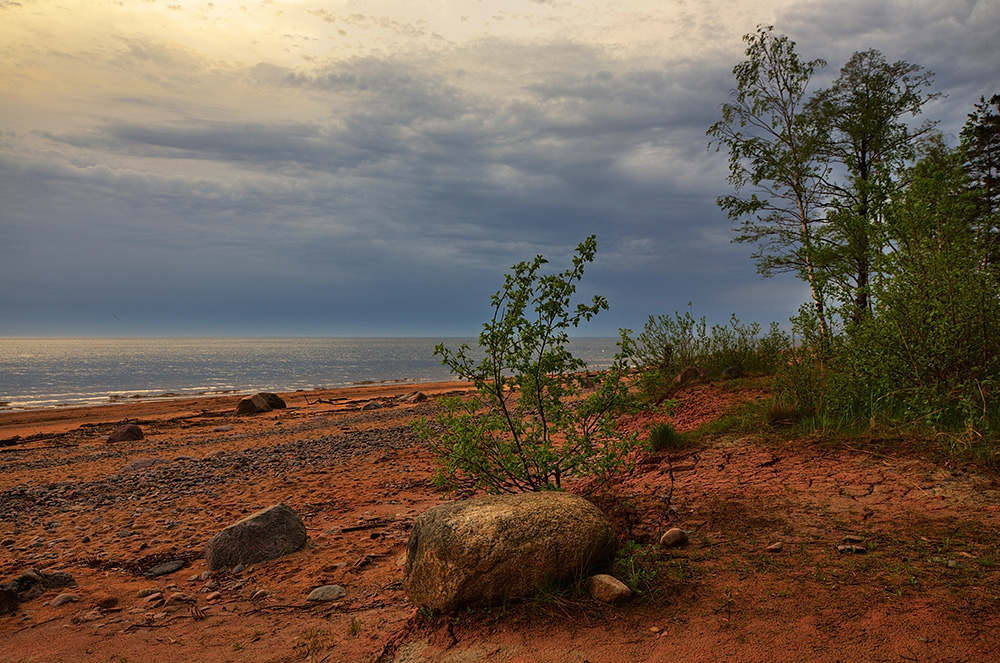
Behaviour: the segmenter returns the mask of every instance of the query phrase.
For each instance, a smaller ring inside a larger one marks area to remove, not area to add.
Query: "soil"
[[[592,498],[617,523],[621,552],[616,574],[641,592],[624,605],[606,606],[570,590],[524,603],[440,616],[418,611],[401,589],[402,563],[412,522],[421,511],[454,498],[433,486],[434,460],[408,424],[415,417],[434,417],[441,394],[467,389],[458,382],[283,394],[289,408],[251,416],[236,416],[234,397],[133,402],[98,407],[0,413],[0,583],[31,569],[69,572],[78,586],[51,590],[0,617],[0,662],[57,661],[145,662],[459,661],[994,661],[1000,659],[1000,484],[993,474],[937,464],[913,455],[835,447],[765,433],[706,435],[696,447],[642,455],[635,470]],[[283,501],[304,518],[310,540],[302,551],[236,572],[207,572],[202,547],[213,534],[255,510]],[[733,384],[696,384],[678,393],[677,411],[623,418],[621,428],[644,434],[654,423],[671,422],[678,431],[694,430],[742,402],[767,397],[752,381]],[[108,444],[109,431],[125,420],[140,424],[146,439]],[[324,604],[305,600],[312,588],[341,584],[347,596]],[[658,545],[659,536],[670,526],[686,529],[690,543],[674,549]],[[144,575],[152,566],[182,559],[183,569],[157,578]],[[125,464],[146,457],[168,461],[127,472]],[[400,398],[416,388],[430,398],[420,403]],[[372,399],[385,407],[361,410]],[[53,601],[64,592],[77,600]]]

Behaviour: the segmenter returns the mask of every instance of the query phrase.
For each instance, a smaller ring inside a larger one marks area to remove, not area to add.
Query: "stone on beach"
[[[321,602],[325,602],[334,601],[344,597],[347,593],[345,588],[339,585],[327,585],[314,589],[308,596],[306,601]]]
[[[261,392],[241,399],[237,405],[236,414],[253,414],[267,412],[276,409],[282,409],[286,408],[286,404],[277,394],[266,392]]]
[[[205,544],[205,557],[209,569],[213,570],[266,561],[297,551],[305,545],[307,538],[306,528],[300,516],[288,506],[282,503],[261,510],[220,531]]]
[[[588,570],[607,564],[615,554],[616,540],[613,526],[596,506],[581,497],[567,493],[544,492],[482,497],[434,507],[417,517],[410,536],[404,567],[403,587],[418,607],[445,610],[477,605],[497,605],[509,599],[530,598],[547,587],[582,577]]]
[[[631,598],[632,594],[631,590],[622,582],[618,579],[610,575],[604,574],[599,574],[590,577],[587,581],[587,590],[594,599],[606,603],[618,603]]]
[[[145,439],[141,427],[135,424],[123,424],[114,429],[107,439],[107,443],[114,443],[126,441],[137,441]]]

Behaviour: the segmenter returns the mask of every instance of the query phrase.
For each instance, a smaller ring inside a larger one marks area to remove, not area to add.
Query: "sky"
[[[580,296],[605,295],[611,308],[577,331],[580,335],[613,336],[619,327],[640,331],[648,316],[687,311],[718,325],[734,314],[743,322],[786,323],[809,295],[794,277],[760,278],[750,256],[754,247],[733,243],[732,225],[714,201],[728,189],[726,154],[709,149],[706,134],[734,85],[731,69],[744,57],[741,36],[766,23],[795,41],[800,57],[830,62],[816,77],[815,89],[829,84],[852,53],[872,48],[935,72],[933,91],[945,94],[924,108],[952,145],[978,97],[1000,91],[1000,0],[289,0],[0,0],[0,336],[160,335],[475,336],[490,313],[489,300],[512,264],[542,254],[560,271],[584,237],[597,234],[598,254],[579,287]]]

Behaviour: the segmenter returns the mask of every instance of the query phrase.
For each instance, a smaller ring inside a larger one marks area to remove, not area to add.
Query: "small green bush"
[[[672,425],[668,423],[660,423],[651,427],[648,434],[648,444],[651,451],[656,452],[681,449],[686,445],[686,439],[676,431]]]
[[[426,438],[439,461],[439,484],[448,488],[468,483],[491,492],[512,492],[560,489],[565,477],[596,477],[603,480],[630,466],[630,453],[640,446],[636,435],[621,434],[616,428],[617,416],[632,407],[632,397],[624,377],[630,365],[631,347],[628,330],[622,330],[619,348],[610,368],[595,375],[585,373],[586,364],[569,353],[567,331],[609,307],[603,297],[595,296],[591,303],[571,307],[571,299],[586,264],[593,261],[597,240],[592,236],[578,246],[570,268],[560,273],[544,275],[539,272],[547,262],[542,256],[514,265],[500,290],[492,296],[493,314],[478,338],[483,359],[475,361],[464,343],[456,353],[439,344],[435,352],[457,377],[473,382],[477,392],[471,397],[445,400],[445,410],[438,418],[436,427],[426,420],[415,424],[419,433]]]

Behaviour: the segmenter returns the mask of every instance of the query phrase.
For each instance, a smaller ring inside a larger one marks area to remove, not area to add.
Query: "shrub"
[[[452,487],[466,481],[493,493],[559,489],[567,476],[606,478],[628,466],[630,453],[639,445],[635,435],[621,435],[615,427],[617,415],[631,407],[632,398],[624,380],[632,350],[627,330],[622,330],[619,350],[608,370],[595,376],[585,374],[586,363],[569,353],[567,332],[609,306],[600,295],[571,309],[571,301],[586,264],[592,262],[596,251],[596,238],[591,236],[578,246],[570,268],[560,273],[544,275],[539,272],[547,262],[542,256],[513,266],[501,289],[492,296],[493,315],[479,336],[479,348],[484,358],[475,362],[466,343],[456,353],[439,344],[435,351],[455,376],[472,382],[476,389],[474,397],[448,399],[436,427],[423,420],[416,428],[429,442],[440,463],[438,478],[442,485]]]

